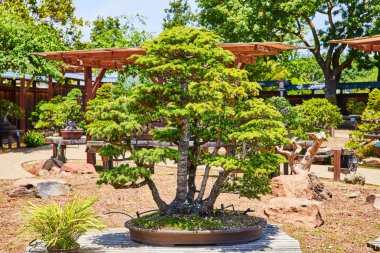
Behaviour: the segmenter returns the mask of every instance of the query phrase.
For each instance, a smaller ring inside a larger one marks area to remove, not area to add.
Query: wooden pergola
[[[33,55],[43,57],[49,60],[55,60],[64,62],[72,72],[78,72],[83,71],[85,78],[85,104],[86,106],[88,101],[94,98],[97,90],[107,69],[116,70],[122,70],[127,64],[135,64],[135,61],[130,57],[133,55],[144,55],[146,54],[145,50],[139,47],[133,47],[131,48],[109,48],[103,49],[81,50],[33,53]],[[235,61],[239,69],[243,68],[245,64],[254,64],[256,61],[256,57],[275,55],[281,54],[283,51],[288,50],[303,49],[306,47],[293,46],[275,42],[266,42],[262,43],[254,42],[249,43],[226,43],[218,45],[221,47],[232,52],[236,56]],[[92,69],[95,68],[100,69],[95,80],[92,80]]]
[[[122,70],[127,64],[136,64],[131,55],[144,55],[146,54],[145,50],[139,47],[134,47],[132,48],[114,48],[83,50],[78,50],[54,52],[49,52],[33,53],[33,55],[43,57],[49,60],[55,60],[64,62],[68,66],[76,72],[83,70],[85,87],[85,98],[84,105],[87,106],[88,101],[94,98],[97,90],[100,86],[102,80],[105,74],[106,70]],[[218,45],[221,47],[232,52],[235,56],[235,61],[237,65],[237,68],[242,69],[245,64],[254,64],[256,61],[256,57],[275,55],[281,54],[284,50],[304,49],[304,47],[292,46],[275,42],[270,42],[260,43],[252,42],[250,43],[228,43]],[[92,163],[96,160],[93,154],[87,153],[87,162]],[[92,68],[100,69],[94,81],[92,75]],[[156,80],[152,77],[152,81],[158,82],[161,80]],[[90,140],[89,135],[87,140]],[[49,78],[49,85],[51,83]]]
[[[380,52],[380,35],[376,35],[372,36],[364,37],[348,39],[334,40],[330,40],[329,43],[336,43],[347,44],[350,48],[354,48],[358,50],[363,51],[366,53],[376,52]]]

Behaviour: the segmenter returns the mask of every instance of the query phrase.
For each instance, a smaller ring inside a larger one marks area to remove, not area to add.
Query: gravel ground
[[[321,228],[313,229],[299,229],[286,224],[281,225],[286,232],[300,241],[304,252],[372,252],[366,245],[366,241],[376,239],[380,234],[380,211],[373,209],[371,205],[365,202],[365,195],[372,193],[380,193],[380,186],[349,186],[326,181],[327,186],[331,189],[334,195],[333,199],[325,202],[327,221]],[[97,175],[70,175],[64,179],[71,184],[73,191],[65,195],[44,200],[31,198],[11,198],[6,195],[7,188],[15,180],[0,180],[0,221],[1,227],[0,252],[19,253],[23,251],[31,238],[21,238],[22,222],[22,217],[19,212],[23,209],[28,201],[39,204],[45,204],[55,200],[63,204],[75,194],[86,196],[95,195],[100,197],[95,207],[99,213],[114,211],[121,211],[134,215],[136,211],[144,211],[156,208],[147,186],[137,189],[130,189],[116,190],[107,185],[97,186],[95,183],[98,177]],[[248,208],[257,210],[252,214],[263,218],[263,207],[270,196],[263,196],[262,201],[240,198],[234,194],[222,193],[215,206],[219,208],[222,203],[226,205],[233,204],[236,210],[244,210]],[[163,200],[170,201],[175,194],[175,169],[171,167],[159,167],[156,171],[154,178]],[[109,227],[123,227],[126,217],[119,214],[103,216],[104,223]],[[348,199],[347,193],[359,189],[362,193],[360,197],[355,199]],[[212,178],[210,185],[216,179]],[[197,185],[201,184],[198,178]]]

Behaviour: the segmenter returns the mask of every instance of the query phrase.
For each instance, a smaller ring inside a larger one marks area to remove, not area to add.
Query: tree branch
[[[165,212],[166,209],[167,211],[168,206],[161,198],[159,194],[158,189],[156,187],[154,182],[150,178],[146,178],[148,185],[152,193],[153,198],[155,202],[160,210],[161,211]]]

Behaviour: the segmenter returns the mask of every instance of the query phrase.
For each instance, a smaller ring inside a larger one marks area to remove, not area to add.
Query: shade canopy
[[[102,68],[119,70],[128,64],[135,64],[134,60],[130,58],[133,55],[142,55],[146,54],[145,50],[139,47],[133,47],[131,48],[109,48],[103,49],[81,50],[51,52],[33,53],[33,55],[43,57],[49,60],[55,60],[62,61],[68,65],[72,69],[82,67]],[[265,56],[281,54],[284,50],[305,49],[305,47],[292,46],[275,42],[266,42],[262,43],[252,42],[250,43],[226,43],[218,45],[221,47],[232,52],[235,56],[235,62],[247,64],[252,64],[256,62],[256,56]]]
[[[363,51],[367,53],[376,52],[380,52],[380,35],[376,35],[374,36],[363,37],[357,38],[348,39],[336,40],[330,40],[329,43],[337,43],[348,44],[350,48],[355,48],[361,51]]]

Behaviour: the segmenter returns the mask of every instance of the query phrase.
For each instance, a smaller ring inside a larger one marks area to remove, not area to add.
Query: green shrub
[[[48,248],[59,249],[70,249],[78,247],[77,239],[82,235],[83,235],[90,229],[100,229],[105,228],[97,218],[99,217],[92,206],[97,201],[97,197],[90,197],[85,199],[81,199],[75,197],[69,202],[61,207],[58,203],[50,203],[52,204],[38,206],[31,203],[28,205],[23,213],[25,218],[25,234],[31,234],[36,236],[36,239],[44,241],[47,245]]]
[[[114,188],[119,189],[133,187],[134,182],[138,181],[139,179],[143,179],[151,177],[151,173],[148,169],[139,167],[131,167],[127,164],[123,164],[118,167],[113,168],[102,172],[98,175],[100,177],[96,184],[111,184]],[[132,182],[132,185],[128,184]]]
[[[25,143],[27,147],[38,147],[44,145],[46,142],[43,134],[34,130],[31,130],[26,133],[24,137],[24,143]]]

